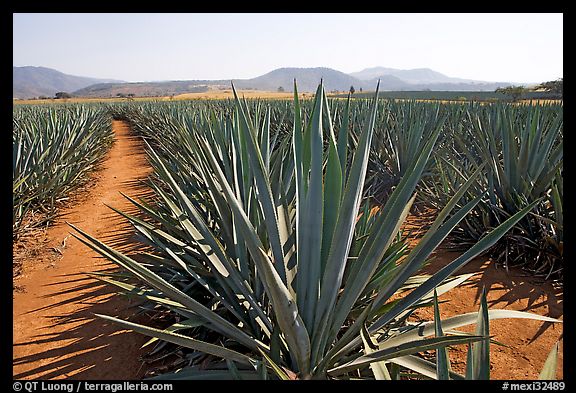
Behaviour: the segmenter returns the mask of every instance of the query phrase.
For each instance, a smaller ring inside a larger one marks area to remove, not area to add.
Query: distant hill
[[[441,73],[428,68],[418,68],[420,69],[397,70],[386,75],[393,75],[408,83],[415,84],[447,83],[474,83],[478,81],[449,77]]]
[[[322,67],[314,68],[280,68],[260,76],[250,79],[216,80],[197,80],[129,83],[103,83],[86,87],[73,92],[74,96],[89,97],[114,97],[119,94],[134,94],[138,96],[163,96],[182,93],[203,92],[209,89],[230,89],[232,81],[237,89],[249,89],[269,91],[276,91],[281,87],[288,92],[293,92],[293,80],[296,79],[298,92],[314,92],[322,78],[326,91],[348,91],[352,85],[357,92],[361,89],[371,91],[375,90],[379,78],[381,91],[406,91],[429,90],[454,91],[493,91],[499,87],[510,86],[508,82],[496,83],[475,81],[449,77],[429,69],[405,70],[386,69],[382,67],[368,72],[361,71],[362,79],[330,68]],[[388,73],[380,74],[382,70]],[[373,75],[378,77],[368,78]]]
[[[405,70],[381,67],[376,67],[349,74],[325,67],[305,68],[278,68],[263,75],[249,79],[232,79],[237,89],[247,89],[275,91],[281,87],[288,92],[293,92],[293,79],[296,79],[299,92],[314,92],[322,78],[326,91],[348,91],[352,85],[356,91],[364,90],[373,91],[376,87],[379,78],[381,91],[493,91],[497,88],[512,85],[507,82],[486,82],[450,77],[428,68]],[[42,96],[52,97],[57,91],[65,91],[79,97],[115,97],[119,95],[150,96],[164,96],[187,93],[204,92],[209,89],[230,89],[232,80],[190,80],[130,83],[126,82],[73,76],[64,74],[55,70],[41,67],[14,67],[14,81],[13,93],[15,98],[26,98]]]
[[[44,67],[38,67],[27,66],[23,67],[13,67],[13,98],[30,98],[42,96],[52,97],[58,92],[72,92],[82,88],[96,83],[109,82],[122,82],[122,81],[110,79],[104,79],[76,76],[65,74],[56,70]]]
[[[407,70],[379,67],[375,67],[373,68],[368,68],[361,71],[352,73],[350,74],[361,80],[369,80],[384,76],[394,76],[407,83],[412,84],[448,83],[473,83],[478,81],[449,77],[443,74],[428,68],[409,69]]]
[[[297,87],[300,92],[314,92],[322,78],[326,90],[348,91],[352,85],[356,89],[363,86],[363,82],[345,73],[328,68],[318,68],[280,68],[255,78],[249,79],[215,80],[198,80],[130,83],[102,83],[86,87],[73,92],[74,96],[89,97],[114,97],[118,94],[134,94],[138,96],[163,96],[167,95],[197,92],[203,92],[209,89],[230,89],[232,81],[237,89],[250,89],[270,91],[277,91],[280,87],[289,92],[293,92],[293,79],[297,80]],[[377,87],[375,83],[369,85],[373,89]]]
[[[393,76],[397,78],[405,84],[396,90],[408,90],[465,91],[492,91],[499,87],[504,87],[512,84],[508,82],[490,82],[468,79],[450,77],[428,68],[421,68],[404,70],[391,68],[379,67],[374,67],[355,72],[349,74],[363,81],[374,80],[380,78]]]
[[[319,67],[317,68],[280,68],[258,77],[252,79],[242,80],[234,80],[235,85],[241,88],[255,88],[261,90],[269,90],[276,91],[279,87],[283,87],[287,91],[293,91],[293,81],[296,79],[298,91],[307,92],[314,92],[318,86],[321,79],[323,79],[325,88],[328,91],[334,90],[343,91],[348,91],[353,84],[356,88],[363,83],[350,75],[330,68]]]
[[[166,96],[178,94],[200,92],[204,92],[208,90],[210,86],[230,88],[230,81],[206,80],[191,80],[189,81],[144,82],[124,83],[100,83],[88,86],[73,92],[73,96],[84,97],[115,97],[119,95],[125,95],[132,94],[139,97],[145,97]]]
[[[379,77],[383,75],[388,75],[392,74],[397,71],[401,71],[402,70],[392,68],[380,67],[373,67],[371,68],[367,68],[361,71],[349,73],[349,75],[361,80],[370,80]]]

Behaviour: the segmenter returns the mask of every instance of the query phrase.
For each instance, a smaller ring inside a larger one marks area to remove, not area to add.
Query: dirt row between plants
[[[111,289],[85,273],[111,270],[116,267],[69,235],[71,228],[66,225],[68,221],[125,253],[137,253],[132,232],[124,219],[107,207],[105,203],[128,213],[135,209],[119,192],[135,197],[145,196],[151,192],[139,182],[151,172],[141,141],[131,133],[126,123],[115,121],[113,125],[116,141],[87,193],[66,209],[55,225],[28,245],[37,248],[22,264],[22,274],[14,281],[13,316],[13,376],[17,379],[139,379],[145,375],[148,367],[140,358],[147,352],[140,347],[148,338],[125,330],[95,317],[94,313],[107,314],[146,323],[146,319],[134,315],[135,309],[128,299],[113,294]],[[480,292],[487,287],[489,307],[527,311],[556,318],[563,319],[563,291],[516,270],[507,271],[479,256],[457,273],[476,273],[469,281],[440,297],[441,318],[478,310]],[[562,325],[529,320],[492,320],[490,327],[495,340],[508,346],[491,345],[492,379],[536,379],[552,346],[560,340],[560,349],[558,378],[563,378]],[[431,274],[454,259],[458,253],[440,249],[433,262],[423,271]],[[454,371],[463,373],[466,359],[466,347],[458,346],[449,351]],[[412,320],[431,320],[434,316],[429,308],[415,311]],[[411,217],[407,226],[417,230],[423,223],[416,217]]]
[[[489,309],[502,309],[528,312],[563,320],[563,288],[529,274],[518,268],[506,269],[488,257],[482,255],[469,262],[455,274],[475,273],[472,277],[462,284],[439,297],[439,308],[442,319],[465,313],[478,312],[483,288],[487,290],[487,304]],[[490,357],[491,364],[490,375],[491,379],[533,380],[537,379],[551,349],[559,341],[559,349],[557,379],[563,379],[563,323],[552,323],[526,319],[498,319],[490,322],[490,334],[494,340],[504,345],[491,344]],[[420,274],[433,274],[462,254],[440,246],[432,256],[430,264],[421,270]],[[461,374],[465,374],[467,347],[460,344],[449,349],[450,359],[453,370]],[[417,242],[417,238],[425,233],[425,227],[429,225],[430,219],[410,216],[404,228],[418,234],[411,242],[413,247]],[[414,322],[432,321],[434,317],[432,308],[417,309],[409,320]],[[474,325],[458,329],[474,334]],[[435,351],[429,351],[428,356],[435,357]]]
[[[120,191],[132,197],[143,196],[151,191],[140,183],[152,170],[147,160],[141,140],[132,134],[126,123],[114,120],[115,142],[98,172],[94,176],[87,195],[82,195],[65,209],[54,225],[35,239],[28,240],[25,246],[36,250],[22,263],[22,273],[14,281],[15,289],[13,299],[13,375],[15,379],[137,379],[143,376],[145,371],[139,358],[144,352],[139,348],[147,340],[144,336],[123,330],[94,316],[97,313],[129,318],[134,312],[128,299],[112,294],[110,288],[85,273],[111,270],[116,267],[70,235],[71,229],[64,221],[70,222],[90,234],[127,253],[135,252],[129,238],[129,227],[121,217],[104,204],[110,205],[124,211],[133,211],[133,205],[119,193]]]
[[[478,311],[482,289],[486,287],[488,308],[523,311],[563,320],[563,290],[535,278],[516,268],[508,271],[485,257],[478,257],[467,264],[456,274],[475,273],[468,281],[439,297],[439,307],[442,320],[458,314]],[[491,366],[491,379],[537,379],[550,351],[556,343],[560,342],[559,351],[557,378],[563,379],[563,323],[552,323],[526,319],[498,319],[490,322],[490,335],[503,346],[492,344],[490,348]],[[465,374],[467,346],[456,346],[449,350],[453,371]],[[432,274],[461,254],[447,250],[441,250],[436,255],[436,259],[423,272]],[[432,308],[416,310],[412,321],[431,321],[434,317]],[[473,327],[459,329],[473,334]]]

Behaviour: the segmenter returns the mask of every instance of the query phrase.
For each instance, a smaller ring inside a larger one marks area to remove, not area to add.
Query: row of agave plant
[[[464,220],[453,236],[458,243],[465,244],[476,241],[484,235],[487,228],[493,228],[530,203],[539,200],[533,210],[515,226],[490,253],[508,269],[509,265],[521,266],[532,274],[561,281],[563,274],[563,109],[561,104],[545,105],[517,105],[496,104],[491,106],[471,105],[453,108],[455,115],[451,117],[447,143],[449,147],[434,158],[433,177],[424,181],[429,203],[437,208],[447,201],[446,195],[452,195],[464,182],[468,175],[484,164],[486,169],[475,185],[470,197],[480,190],[488,190],[488,197],[479,203],[475,211]]]
[[[15,105],[13,113],[13,234],[14,240],[27,229],[49,223],[57,215],[59,203],[86,181],[88,175],[96,166],[110,148],[114,137],[111,125],[111,114],[102,106],[74,105],[43,106],[39,105]]]
[[[561,282],[563,268],[563,104],[510,105],[503,103],[484,105],[479,103],[447,104],[407,101],[396,103],[386,102],[377,123],[369,173],[369,190],[381,200],[395,187],[438,127],[443,129],[420,182],[418,204],[438,210],[445,206],[472,174],[483,166],[483,170],[458,206],[463,205],[485,189],[488,193],[462,221],[451,235],[453,245],[471,245],[483,237],[489,231],[531,203],[539,200],[534,209],[498,242],[490,251],[494,259],[506,266],[521,266],[533,274]]]
[[[378,91],[370,102],[352,108],[349,100],[334,111],[321,83],[312,102],[301,103],[296,92],[292,106],[240,100],[193,106],[119,107],[112,109],[129,120],[146,141],[149,158],[155,170],[149,183],[158,198],[153,201],[136,200],[126,196],[142,213],[134,216],[114,209],[132,223],[142,242],[155,250],[135,257],[123,254],[74,226],[76,238],[122,267],[123,272],[96,276],[124,293],[142,300],[141,308],[168,317],[168,326],[154,327],[100,315],[121,326],[149,336],[154,340],[186,349],[186,364],[161,379],[400,379],[406,370],[433,379],[488,379],[490,371],[490,344],[489,321],[501,318],[529,318],[551,322],[562,321],[525,312],[488,309],[483,295],[479,312],[459,315],[440,320],[437,297],[467,280],[472,274],[455,275],[462,266],[495,244],[540,202],[535,200],[497,225],[458,257],[431,276],[418,274],[436,248],[489,194],[483,190],[465,203],[461,202],[476,188],[486,169],[480,164],[440,209],[434,222],[415,247],[409,248],[400,230],[416,198],[416,190],[444,127],[435,127],[404,168],[380,209],[372,209],[371,198],[366,196],[368,174],[379,115]],[[447,347],[467,344],[470,352],[464,376],[451,370]],[[410,314],[419,307],[435,307],[435,320],[417,324],[409,321]],[[557,347],[553,348],[540,376],[553,380]],[[436,350],[435,362],[417,355],[426,350]],[[457,330],[462,326],[477,324],[474,335]]]

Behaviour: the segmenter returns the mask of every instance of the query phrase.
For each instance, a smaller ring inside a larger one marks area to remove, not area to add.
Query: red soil
[[[507,270],[485,256],[479,256],[471,261],[455,274],[476,273],[469,280],[439,297],[439,307],[442,320],[455,315],[478,311],[483,287],[487,292],[487,304],[489,309],[502,309],[522,311],[563,320],[563,289],[528,274],[517,268]],[[559,350],[557,379],[563,379],[563,323],[554,323],[525,319],[499,319],[490,322],[490,335],[497,341],[509,347],[492,344],[490,348],[491,366],[490,379],[523,379],[532,380],[537,379],[550,351],[556,343],[560,342]],[[438,248],[431,263],[421,270],[421,274],[432,274],[458,257],[461,253]],[[454,346],[449,352],[453,370],[461,374],[465,373],[467,346]],[[418,309],[410,320],[417,321],[432,321],[434,317],[432,308]],[[475,325],[459,329],[473,334]],[[417,230],[418,225],[409,224],[410,230]],[[409,217],[412,223],[420,221],[414,217]]]
[[[72,230],[64,221],[69,222],[124,252],[132,252],[126,221],[103,203],[130,212],[134,206],[118,192],[121,191],[132,197],[145,195],[150,190],[138,182],[152,171],[147,161],[141,140],[131,134],[126,123],[115,121],[113,125],[116,141],[95,178],[96,184],[90,187],[89,193],[63,211],[61,217],[44,234],[26,245],[38,249],[34,256],[24,261],[22,274],[14,280],[15,289],[13,300],[13,375],[15,379],[137,379],[145,374],[139,357],[145,352],[139,348],[148,339],[142,335],[121,330],[116,326],[95,317],[93,312],[127,318],[134,313],[127,299],[114,295],[109,287],[84,273],[111,270],[115,266],[69,235]],[[61,255],[52,248],[59,247]],[[64,248],[61,244],[66,239]]]

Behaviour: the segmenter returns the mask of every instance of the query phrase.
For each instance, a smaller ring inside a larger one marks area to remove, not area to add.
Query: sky
[[[282,14],[278,13],[192,14],[147,13],[131,14],[66,13],[43,14],[13,13],[13,66],[44,66],[72,75],[117,79],[132,82],[147,81],[199,79],[237,79],[252,78],[282,67],[328,67],[347,73],[378,66],[402,69],[429,68],[452,77],[498,82],[537,83],[563,78],[563,13],[551,13],[412,14],[392,13]]]

